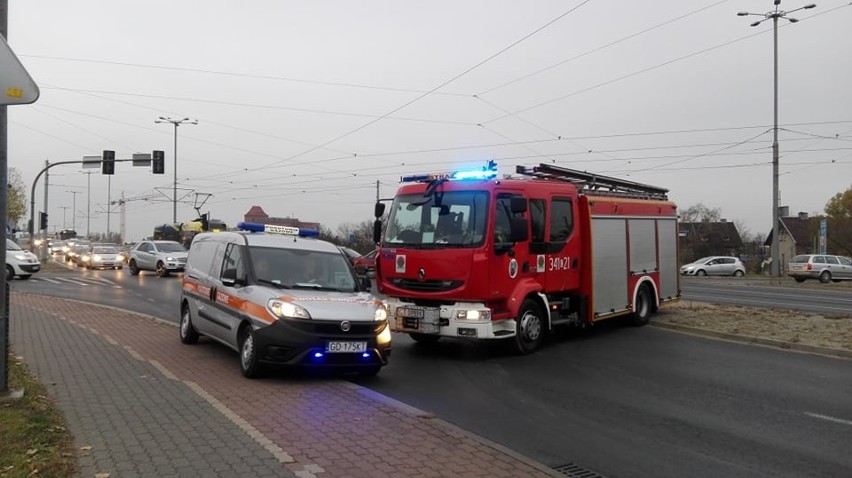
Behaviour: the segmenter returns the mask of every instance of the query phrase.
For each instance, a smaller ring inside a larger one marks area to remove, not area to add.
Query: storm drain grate
[[[561,474],[571,478],[605,478],[604,476],[598,473],[584,468],[578,465],[571,463],[554,467],[554,470]]]

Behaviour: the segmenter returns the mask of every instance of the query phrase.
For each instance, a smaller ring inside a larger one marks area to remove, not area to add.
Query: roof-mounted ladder
[[[518,165],[515,171],[520,174],[547,179],[558,180],[570,182],[585,190],[586,194],[639,197],[667,200],[668,189],[658,187],[620,179],[542,163],[537,166],[530,167]]]

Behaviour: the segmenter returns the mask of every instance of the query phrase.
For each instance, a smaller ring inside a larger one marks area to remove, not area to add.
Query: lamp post
[[[72,212],[72,227],[71,229],[76,231],[76,195],[80,192],[76,191],[73,191],[69,190],[65,192],[72,193],[73,197]]]
[[[748,16],[752,15],[764,17],[762,19],[754,22],[750,26],[755,27],[766,21],[771,19],[773,23],[774,69],[774,119],[772,152],[773,156],[772,165],[773,184],[772,201],[772,214],[771,273],[772,277],[780,277],[782,269],[780,262],[779,228],[779,154],[778,131],[778,19],[783,18],[793,23],[799,20],[786,16],[799,10],[815,8],[817,4],[811,4],[789,11],[779,10],[781,0],[774,0],[775,9],[764,14],[745,12],[738,12],[737,16]]]
[[[197,120],[188,118],[178,119],[173,119],[169,117],[160,117],[154,123],[171,123],[174,127],[174,168],[173,191],[173,222],[177,223],[177,145],[177,130],[179,125],[184,124],[189,124],[196,125],[198,124]]]

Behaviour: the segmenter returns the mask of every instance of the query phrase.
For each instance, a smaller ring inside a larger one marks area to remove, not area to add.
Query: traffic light
[[[202,230],[205,231],[209,231],[209,226],[208,215],[209,214],[205,213],[201,215],[199,219],[202,224]]]
[[[41,212],[39,212],[39,218],[40,230],[47,230],[48,228],[48,217],[47,213]]]
[[[164,151],[157,151],[153,151],[152,170],[153,174],[165,174],[165,162]]]
[[[109,175],[113,175],[115,168],[115,152],[110,150],[104,150],[102,156],[102,174]]]

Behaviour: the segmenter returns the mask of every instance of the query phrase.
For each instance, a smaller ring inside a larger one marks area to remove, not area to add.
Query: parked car
[[[14,241],[7,238],[6,243],[6,281],[11,280],[16,276],[22,279],[28,279],[33,274],[39,271],[41,266],[38,257],[29,251],[24,250]]]
[[[146,240],[138,243],[130,252],[128,266],[132,275],[138,275],[142,270],[155,271],[159,277],[164,277],[172,273],[184,271],[186,264],[188,252],[185,247],[176,241],[160,240]]]
[[[81,255],[80,264],[88,269],[99,269],[103,268],[122,269],[123,265],[119,257],[117,246],[109,245],[93,245],[88,251]]]
[[[379,249],[374,249],[374,250],[365,255],[358,257],[353,260],[353,266],[358,274],[371,276],[375,273],[376,261],[376,256]]]
[[[680,274],[685,275],[703,276],[712,275],[741,277],[745,275],[745,267],[739,258],[730,256],[708,256],[700,259],[692,263],[684,265],[680,268]]]
[[[788,275],[792,277],[798,282],[803,282],[808,279],[816,279],[823,283],[827,283],[832,281],[837,282],[844,280],[852,280],[852,259],[844,256],[830,255],[798,255],[792,258],[788,265]]]

